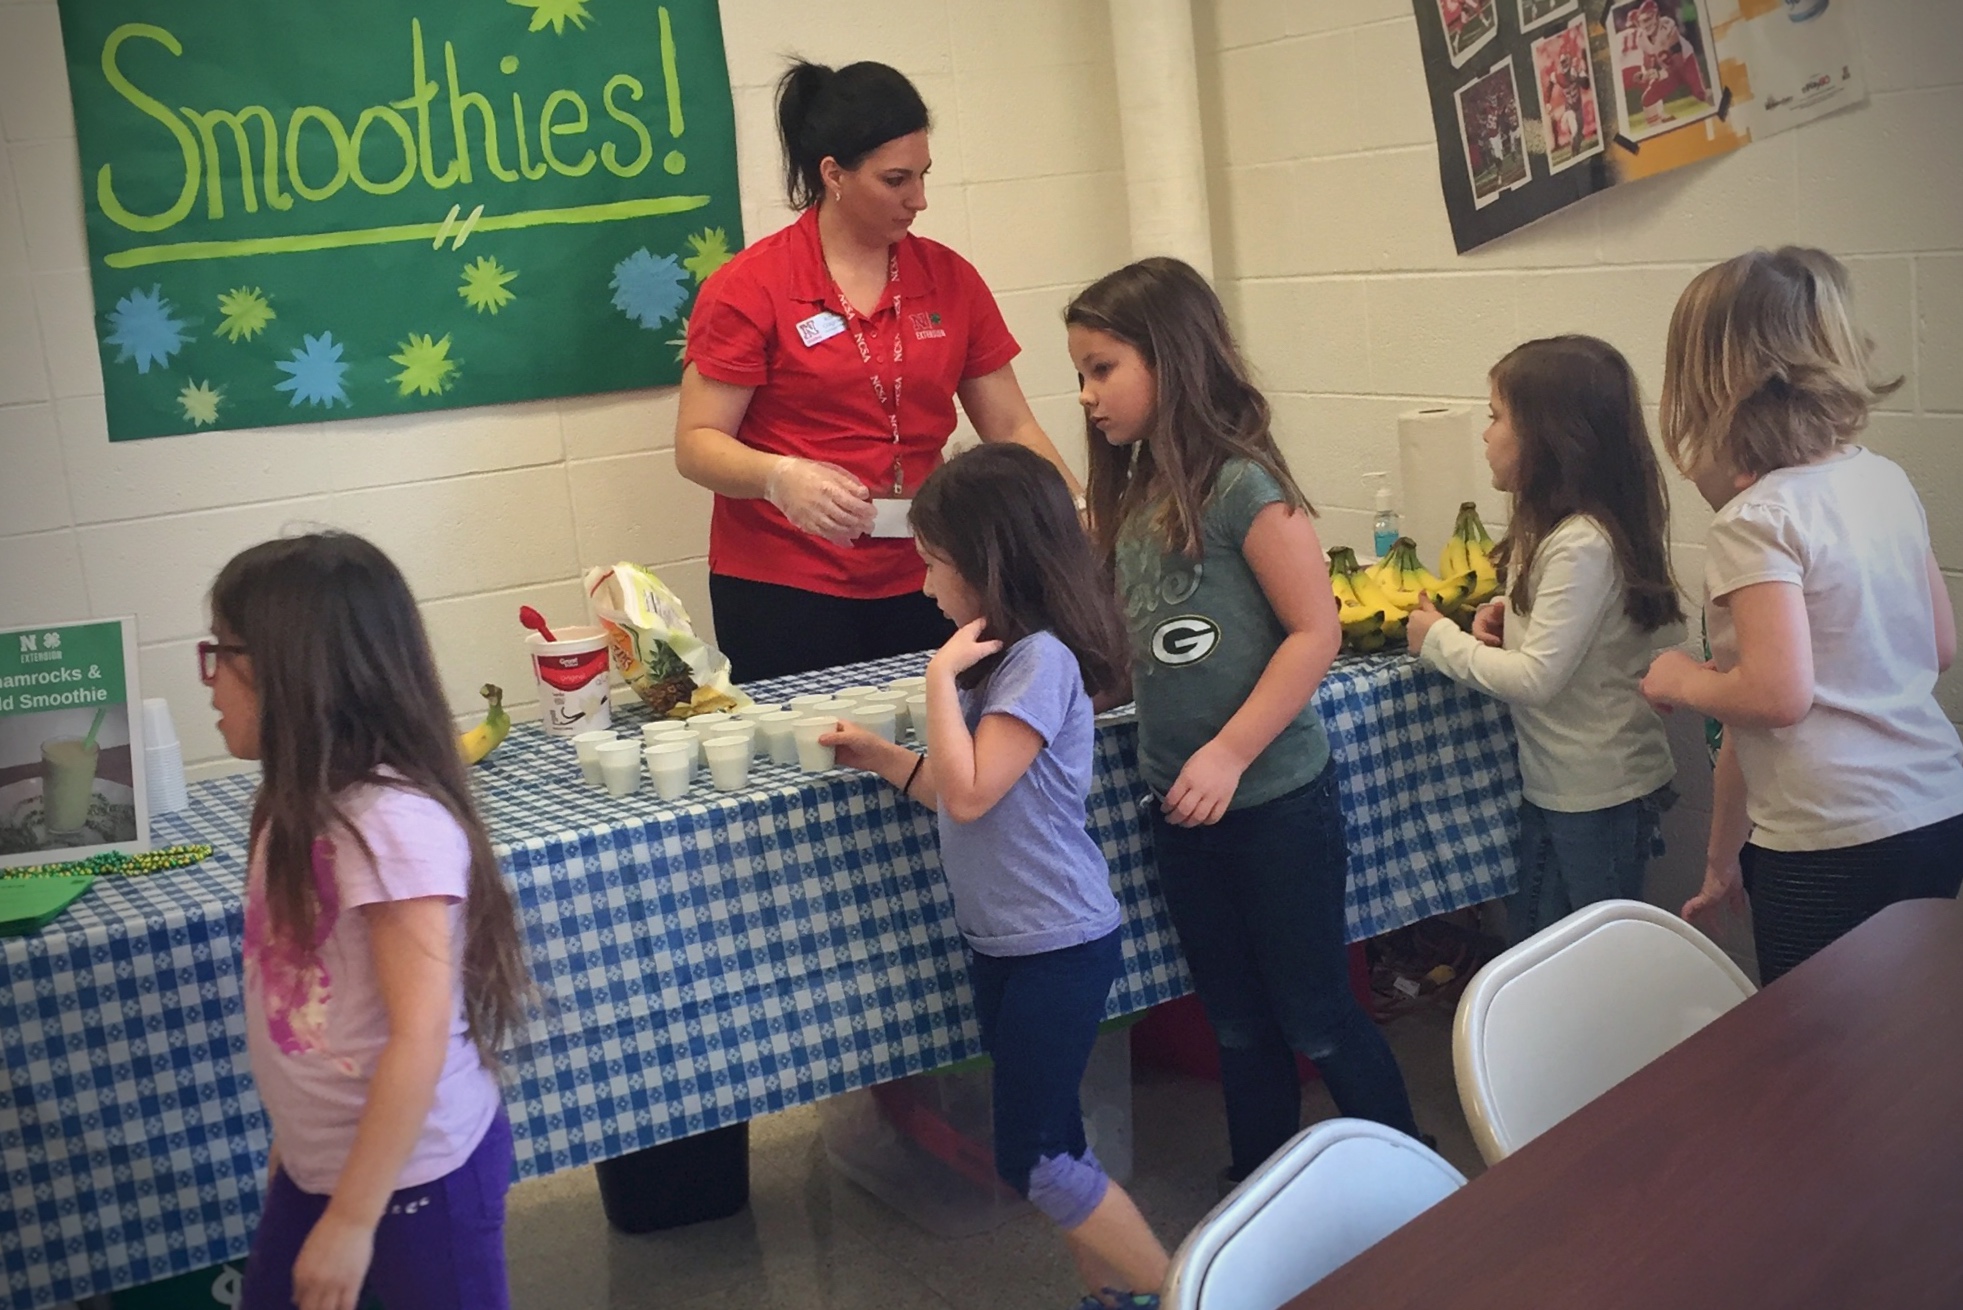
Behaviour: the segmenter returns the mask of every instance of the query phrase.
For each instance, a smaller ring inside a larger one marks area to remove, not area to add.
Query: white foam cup
[[[797,762],[804,772],[823,772],[835,767],[835,751],[831,746],[820,744],[818,737],[836,731],[837,719],[833,715],[802,716],[793,727]]]
[[[704,745],[713,784],[718,791],[735,791],[746,787],[752,755],[750,743],[746,736],[733,732],[711,736]]]
[[[758,735],[763,750],[774,763],[787,765],[796,763],[798,758],[793,727],[801,716],[795,711],[786,710],[757,717]]]
[[[890,703],[868,699],[857,702],[849,712],[848,717],[850,721],[888,742],[897,741],[897,708]]]
[[[610,729],[598,729],[578,733],[571,738],[582,773],[586,781],[596,786],[605,786],[596,748],[603,743],[618,740],[617,733]]]
[[[671,737],[644,748],[642,753],[657,794],[664,801],[678,800],[687,793],[694,771],[698,744],[691,738]]]
[[[617,739],[613,741],[597,743],[595,749],[604,786],[611,796],[626,797],[636,790],[639,783],[641,765],[640,754],[643,748],[638,741]]]

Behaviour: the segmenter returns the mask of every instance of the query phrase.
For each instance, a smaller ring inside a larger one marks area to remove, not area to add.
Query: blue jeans
[[[1106,1181],[1101,1167],[1088,1149],[1078,1095],[1113,983],[1122,969],[1121,929],[1104,936],[1072,947],[1023,956],[997,957],[971,951],[971,978],[984,1047],[992,1058],[994,1155],[999,1176],[1063,1227],[1076,1227],[1103,1197]]]
[[[1607,899],[1641,900],[1646,863],[1660,846],[1661,812],[1674,802],[1675,795],[1667,785],[1656,792],[1613,807],[1573,813],[1548,810],[1523,800],[1520,808],[1521,826],[1516,851],[1519,873],[1518,889],[1506,900],[1510,943],[1517,944],[1583,906]]]
[[[1309,784],[1261,805],[1229,811],[1215,825],[1189,828],[1171,825],[1154,805],[1152,829],[1162,889],[1195,985],[1219,1043],[1234,1178],[1244,1177],[1300,1130],[1300,1093],[1294,1052],[1315,1062],[1342,1115],[1370,1119],[1415,1136],[1417,1131],[1401,1074],[1385,1038],[1351,991],[1345,928],[1347,843],[1332,764]]]

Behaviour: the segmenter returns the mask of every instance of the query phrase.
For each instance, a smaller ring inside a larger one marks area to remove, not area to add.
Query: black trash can
[[[749,1194],[747,1120],[597,1163],[596,1171],[604,1213],[611,1226],[624,1233],[639,1234],[728,1217],[745,1207]]]

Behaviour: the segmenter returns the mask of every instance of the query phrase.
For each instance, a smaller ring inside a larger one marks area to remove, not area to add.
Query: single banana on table
[[[488,703],[487,713],[483,721],[460,735],[459,747],[467,765],[475,765],[491,753],[509,734],[511,722],[502,704],[502,689],[495,685],[486,683],[480,689],[480,693]]]

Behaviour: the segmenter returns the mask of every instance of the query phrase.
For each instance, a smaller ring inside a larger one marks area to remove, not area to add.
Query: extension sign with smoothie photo
[[[148,828],[142,771],[141,715],[130,712],[138,700],[132,619],[0,630],[0,868],[75,859],[106,850],[136,851],[148,848]]]

